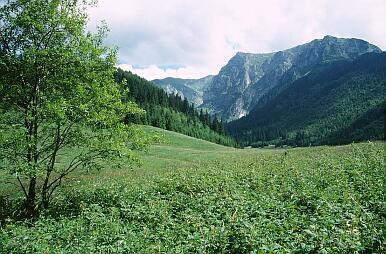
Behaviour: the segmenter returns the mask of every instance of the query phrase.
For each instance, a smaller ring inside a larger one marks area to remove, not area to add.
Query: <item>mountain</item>
[[[220,71],[218,75],[214,76],[211,82],[204,93],[203,102],[201,106],[229,121],[237,119],[249,113],[261,100],[265,101],[269,101],[268,95],[273,96],[289,84],[305,75],[318,65],[346,59],[353,59],[364,53],[373,52],[382,52],[379,48],[365,41],[357,39],[343,39],[330,36],[326,36],[322,39],[317,39],[305,44],[286,50],[268,54],[257,54],[237,53]],[[275,89],[275,93],[271,92]]]
[[[264,76],[265,70],[263,64],[272,58],[273,54],[254,54],[238,52],[228,63],[228,64],[221,69],[218,75],[214,76],[204,93],[202,108],[208,109],[212,114],[216,114],[221,117],[227,120],[237,119],[245,115],[248,111],[245,106],[245,102],[243,96],[246,89],[254,82],[260,79]]]
[[[153,83],[162,88],[169,94],[178,94],[201,108],[208,110],[212,115],[216,115],[229,122],[240,118],[248,114],[257,104],[262,105],[274,97],[283,89],[294,81],[302,77],[321,64],[331,63],[342,60],[352,60],[365,53],[374,52],[382,52],[379,48],[363,40],[353,38],[351,39],[338,38],[331,36],[326,36],[322,39],[316,39],[308,43],[278,52],[261,54],[245,53],[239,52],[233,57],[229,61],[220,71],[216,76],[210,76],[200,79],[184,79],[168,78],[160,80],[153,80]]]
[[[269,144],[280,145],[286,144],[301,146],[312,144],[342,144],[354,141],[383,139],[384,127],[385,54],[381,49],[363,40],[353,38],[349,39],[326,36],[321,39],[316,39],[308,43],[275,53],[256,54],[239,52],[214,76],[209,78],[201,88],[203,92],[202,103],[199,107],[228,122],[227,127],[228,131],[245,145],[261,146]],[[197,80],[184,81],[169,78],[167,83],[178,91],[182,90],[177,81],[188,87],[189,82],[194,84]]]
[[[169,94],[177,94],[183,98],[181,99],[187,98],[189,102],[193,103],[197,106],[201,105],[203,101],[203,92],[207,87],[212,80],[213,76],[207,76],[200,79],[186,79],[174,78],[168,77],[170,78],[152,80],[152,83],[161,88]]]
[[[271,90],[264,99],[259,100],[252,111],[245,117],[233,122],[229,123],[228,128],[231,133],[247,145],[261,146],[269,144],[280,145],[285,144],[303,146],[311,144],[342,144],[356,141],[384,139],[385,90],[386,86],[386,52],[380,53],[373,52],[360,55],[356,58],[348,57],[340,57],[340,60],[326,61],[314,61],[312,68],[300,77],[291,82],[290,78],[294,75],[287,76],[287,83],[282,84],[282,88]],[[297,70],[290,73],[302,73],[302,67],[297,65]],[[303,56],[304,62],[306,61],[311,58]],[[332,59],[327,55],[324,59]],[[309,69],[304,67],[303,71]]]

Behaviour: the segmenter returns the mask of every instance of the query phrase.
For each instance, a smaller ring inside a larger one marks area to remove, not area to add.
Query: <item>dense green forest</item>
[[[196,110],[193,104],[189,103],[187,99],[183,99],[178,95],[169,95],[160,88],[157,87],[150,82],[130,72],[118,69],[116,76],[116,81],[120,82],[124,81],[128,90],[128,92],[123,99],[126,101],[133,101],[147,112],[144,114],[135,114],[129,115],[125,118],[126,123],[133,123],[153,126],[168,130],[174,131],[194,137],[228,146],[236,146],[237,144],[235,140],[227,136],[221,120],[219,120],[216,116],[212,117],[205,111],[201,110]]]
[[[261,100],[265,102],[259,105],[247,116],[231,123],[228,126],[230,133],[240,140],[245,145],[260,146],[272,145],[283,146],[281,145],[302,146],[329,144],[346,144],[354,141],[379,140],[384,139],[384,97],[386,78],[386,53],[371,53],[362,55],[353,61],[347,60],[327,63],[317,66],[308,74],[289,85],[270,100]]]

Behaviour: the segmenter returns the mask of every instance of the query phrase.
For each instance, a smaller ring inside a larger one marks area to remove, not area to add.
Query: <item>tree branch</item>
[[[50,192],[48,196],[48,200],[50,200],[51,197],[56,188],[60,186],[61,184],[61,182],[62,178],[60,178],[59,182],[54,186],[53,187]]]
[[[66,127],[62,133],[63,134],[58,134],[60,139],[56,153],[57,153],[57,151],[64,147],[66,143],[64,142],[68,136],[70,130],[74,123],[72,122]],[[57,142],[56,138],[55,141],[43,148],[39,151],[39,156],[52,149],[52,147],[56,146]],[[51,157],[55,151],[52,152],[47,155],[47,156],[42,159],[41,159],[39,163],[42,163]],[[50,136],[47,136],[47,140],[48,138]]]
[[[28,195],[26,190],[19,177],[18,175],[17,178],[17,179],[24,193],[26,198],[28,198]]]

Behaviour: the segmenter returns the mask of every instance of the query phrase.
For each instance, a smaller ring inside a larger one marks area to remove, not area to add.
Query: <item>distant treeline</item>
[[[116,76],[116,81],[120,82],[124,81],[129,92],[122,100],[129,101],[133,101],[147,112],[144,114],[138,114],[128,115],[125,120],[128,123],[132,123],[149,125],[181,133],[190,136],[228,146],[237,146],[237,142],[232,138],[228,136],[223,125],[222,121],[215,117],[211,117],[206,111],[200,110],[196,110],[193,104],[189,103],[187,99],[183,99],[178,95],[173,94],[169,95],[163,90],[157,87],[150,82],[130,72],[118,69]]]

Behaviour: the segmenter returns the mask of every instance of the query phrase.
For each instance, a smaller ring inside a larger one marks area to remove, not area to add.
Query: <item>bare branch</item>
[[[17,179],[24,193],[26,198],[28,198],[28,195],[26,190],[19,177],[18,175],[17,178]]]
[[[60,186],[61,184],[61,182],[62,178],[60,178],[59,182],[54,186],[53,187],[50,192],[48,196],[48,200],[50,200],[51,197],[56,188]]]
[[[56,152],[62,148],[66,145],[65,141],[68,136],[70,130],[74,123],[72,122],[66,127],[61,135],[59,134],[59,140],[60,138],[59,144],[57,149],[53,149],[57,151]],[[39,156],[50,150],[54,147],[56,146],[57,142],[56,138],[54,142],[53,142],[49,145],[43,148],[39,151]],[[39,163],[42,163],[51,157],[52,157],[55,152],[56,151],[52,151],[52,152],[42,159],[41,159]]]

